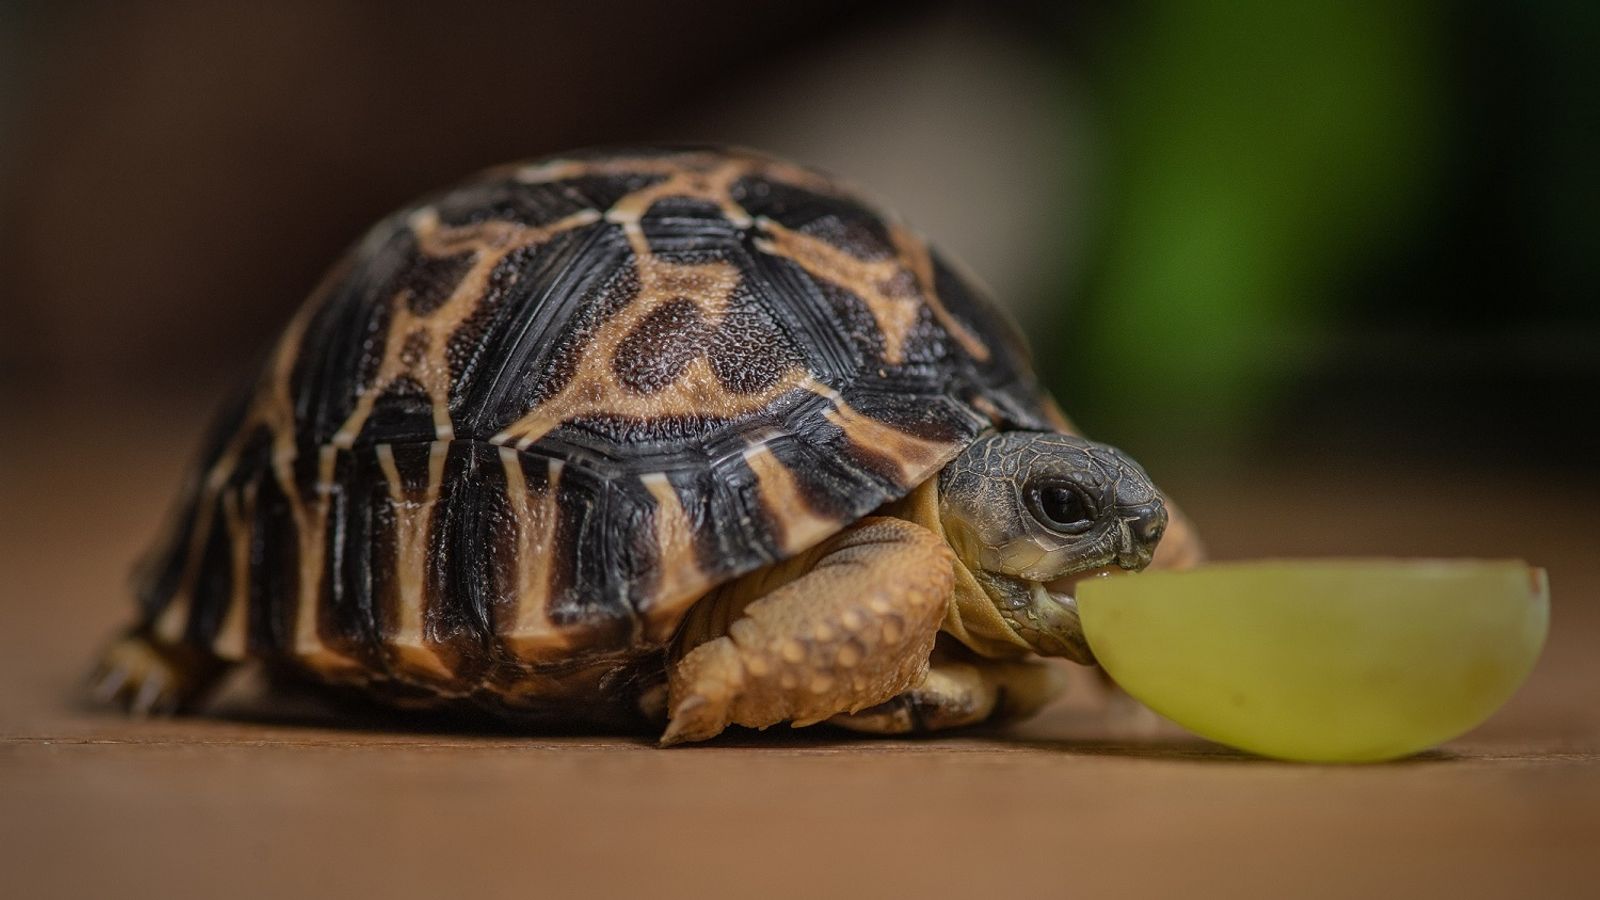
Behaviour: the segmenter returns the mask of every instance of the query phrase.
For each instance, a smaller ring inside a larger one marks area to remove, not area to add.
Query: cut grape
[[[1214,564],[1187,571],[1094,579],[1078,584],[1077,599],[1086,638],[1101,664],[1124,689],[1154,710],[1199,735],[1243,750],[1285,759],[1331,762],[1375,761],[1403,757],[1442,743],[1476,726],[1501,706],[1527,677],[1541,651],[1548,625],[1548,585],[1545,572],[1515,561],[1348,560]]]

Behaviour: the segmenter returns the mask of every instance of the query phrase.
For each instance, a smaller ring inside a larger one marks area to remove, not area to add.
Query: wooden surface
[[[842,892],[902,896],[1439,896],[1572,897],[1600,895],[1600,567],[1593,513],[1600,498],[1593,481],[1529,474],[1423,473],[1361,461],[1263,475],[1192,478],[1183,495],[1220,556],[1364,554],[1524,556],[1551,569],[1555,612],[1551,641],[1531,681],[1506,709],[1473,734],[1414,760],[1372,767],[1317,767],[1264,762],[1199,741],[1085,690],[1022,728],[932,740],[870,741],[818,730],[735,735],[709,745],[662,752],[644,740],[463,730],[301,706],[275,714],[252,700],[247,680],[228,691],[215,718],[130,722],[81,704],[78,684],[95,646],[129,611],[123,576],[165,508],[199,425],[191,413],[130,403],[77,416],[13,414],[0,445],[0,547],[7,574],[0,612],[0,894],[9,897],[538,897],[589,894],[831,896]]]

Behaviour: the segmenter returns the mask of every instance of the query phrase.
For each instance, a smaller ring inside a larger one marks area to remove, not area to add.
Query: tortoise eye
[[[1036,518],[1053,531],[1071,535],[1078,535],[1089,531],[1094,525],[1094,512],[1088,501],[1079,491],[1063,484],[1045,484],[1033,488],[1029,494],[1029,505]]]

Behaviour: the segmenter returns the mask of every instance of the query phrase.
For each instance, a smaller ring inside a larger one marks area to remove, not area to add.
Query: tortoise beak
[[[1132,571],[1141,570],[1149,565],[1166,529],[1168,516],[1164,503],[1158,500],[1123,512],[1120,518],[1117,539],[1116,562],[1121,568]]]

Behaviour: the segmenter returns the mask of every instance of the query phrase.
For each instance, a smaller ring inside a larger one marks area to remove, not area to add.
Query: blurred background
[[[422,3],[292,0],[267,4],[0,1],[0,378],[12,404],[67,409],[205,410],[265,344],[342,247],[388,209],[483,166],[594,143],[671,139],[744,143],[831,169],[871,189],[978,274],[1028,327],[1046,377],[1081,424],[1180,480],[1270,464],[1340,457],[1402,470],[1420,461],[1437,470],[1537,467],[1592,481],[1600,437],[1593,410],[1600,370],[1600,6],[1579,1],[1350,4],[1341,2],[979,3],[485,3],[461,8]]]

